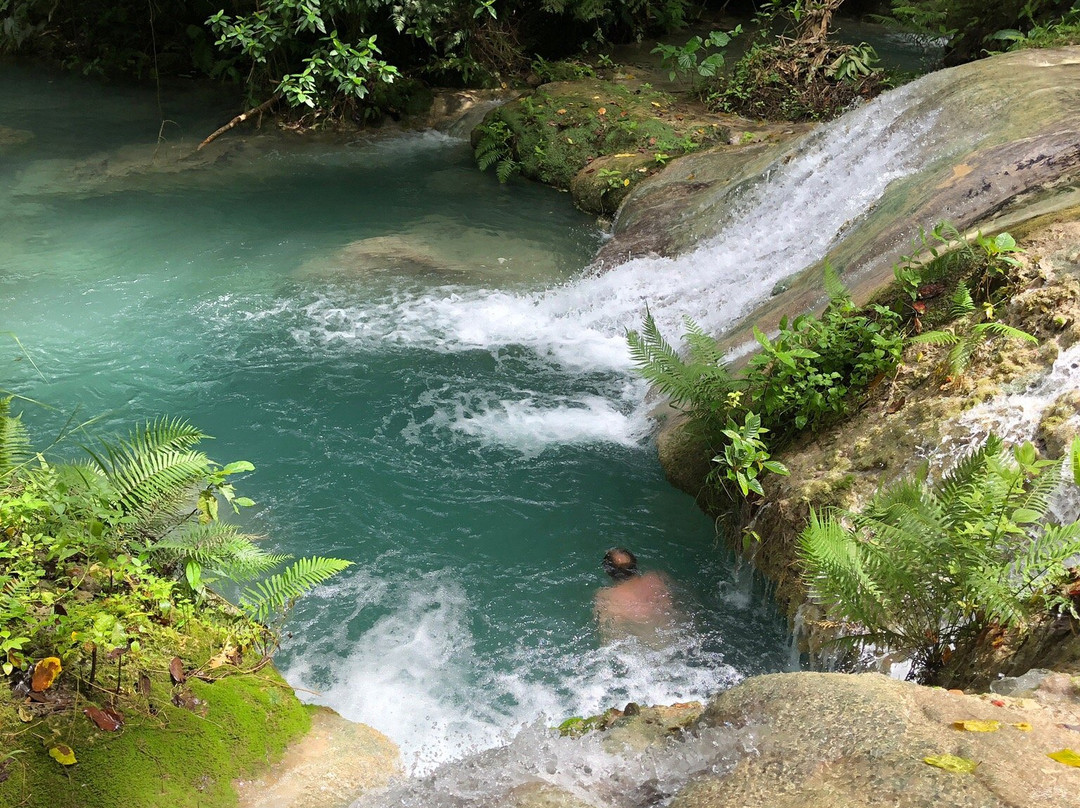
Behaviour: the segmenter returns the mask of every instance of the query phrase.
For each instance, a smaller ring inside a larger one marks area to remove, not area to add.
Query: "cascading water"
[[[678,259],[636,259],[599,275],[579,272],[596,244],[593,232],[558,196],[522,183],[507,189],[476,173],[462,144],[440,135],[414,135],[371,143],[254,146],[195,172],[118,171],[116,145],[154,106],[84,97],[79,85],[46,87],[21,74],[0,86],[0,109],[7,125],[43,131],[33,145],[0,156],[0,234],[9,248],[0,261],[5,328],[16,332],[45,378],[22,362],[10,374],[23,392],[68,411],[80,404],[115,428],[161,412],[184,413],[217,437],[215,458],[249,457],[260,469],[249,485],[261,508],[246,518],[278,550],[350,557],[357,566],[298,605],[279,659],[290,681],[347,716],[382,729],[403,747],[407,765],[436,784],[406,804],[437,804],[438,782],[466,789],[447,760],[509,740],[520,726],[550,745],[556,780],[563,748],[536,724],[628,702],[659,703],[703,697],[747,675],[784,669],[790,662],[784,627],[759,587],[737,597],[719,584],[732,576],[707,520],[665,483],[648,444],[643,385],[631,372],[623,332],[640,324],[646,305],[671,337],[689,315],[708,330],[721,331],[767,296],[775,283],[812,265],[854,233],[892,185],[980,139],[979,128],[960,135],[939,124],[939,106],[925,99],[948,81],[933,76],[897,90],[821,129],[759,179],[728,195],[711,237]],[[615,543],[641,548],[643,562],[669,572],[686,619],[679,640],[659,650],[630,641],[598,646],[591,611],[601,553]],[[75,138],[79,113],[117,120],[96,130],[90,147]],[[47,126],[49,109],[65,109],[65,140]],[[31,417],[58,429],[67,414]],[[585,771],[567,787],[591,789]],[[670,771],[690,776],[675,754]]]

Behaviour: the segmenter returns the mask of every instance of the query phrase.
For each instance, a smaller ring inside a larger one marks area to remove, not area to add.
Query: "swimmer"
[[[623,636],[632,635],[642,638],[656,633],[658,629],[672,625],[676,617],[669,588],[663,575],[653,571],[642,573],[638,570],[636,557],[626,548],[612,548],[604,557],[602,566],[615,583],[598,591],[595,597],[594,610],[603,640],[608,641]]]

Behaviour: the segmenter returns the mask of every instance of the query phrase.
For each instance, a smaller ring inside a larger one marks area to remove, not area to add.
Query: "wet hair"
[[[606,573],[617,581],[627,580],[637,574],[637,560],[633,553],[624,548],[612,548],[604,556],[602,566]]]

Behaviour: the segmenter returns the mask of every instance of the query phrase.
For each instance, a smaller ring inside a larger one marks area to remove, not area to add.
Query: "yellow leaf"
[[[956,773],[973,773],[979,764],[975,761],[948,754],[937,756],[932,756],[924,758],[924,762],[932,766]]]
[[[636,157],[639,155],[636,153],[620,153],[612,156],[618,158],[625,158]]]
[[[662,105],[659,103],[654,101],[650,103],[655,107],[660,108]]]
[[[995,732],[999,730],[1001,726],[1001,722],[994,720],[965,720],[954,722],[953,727],[959,730],[971,732]]]
[[[567,137],[566,139],[567,143],[573,145],[574,141],[571,138]]]
[[[559,108],[561,109],[557,110],[557,114],[561,115],[566,114],[567,110],[564,108]]]
[[[73,751],[70,747],[62,744],[58,744],[49,750],[49,755],[59,762],[61,765],[68,766],[75,764],[77,761]]]
[[[629,186],[630,182],[630,180],[629,178],[625,178],[623,182],[624,187],[627,186]]]
[[[1031,724],[1026,722],[1018,722],[1011,725],[1018,730],[1025,732],[1030,732],[1033,728]]]
[[[1080,754],[1069,748],[1065,748],[1053,753],[1048,753],[1048,757],[1056,761],[1068,766],[1080,768]]]
[[[28,708],[24,706],[19,706],[17,713],[20,721],[24,723],[28,723],[32,721],[34,717]]]
[[[59,659],[55,657],[50,657],[41,660],[35,664],[31,685],[31,689],[36,692],[41,692],[49,688],[62,670],[61,663]]]
[[[599,107],[597,111],[600,116],[601,114],[601,116],[606,114],[606,108],[604,107]]]

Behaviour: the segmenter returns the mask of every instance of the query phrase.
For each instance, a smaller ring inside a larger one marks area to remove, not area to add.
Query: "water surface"
[[[788,666],[783,623],[748,576],[735,576],[708,520],[661,476],[643,412],[644,386],[630,373],[621,325],[579,327],[605,307],[604,290],[576,282],[601,239],[595,224],[572,209],[566,196],[522,181],[503,186],[474,170],[466,143],[433,132],[346,141],[267,136],[234,153],[222,142],[221,161],[185,172],[144,170],[180,143],[191,146],[230,116],[228,104],[213,97],[166,94],[160,110],[155,94],[0,67],[0,124],[33,132],[31,143],[0,154],[0,328],[17,333],[41,375],[9,343],[6,386],[58,408],[30,410],[27,418],[44,441],[70,417],[103,416],[95,428],[106,432],[161,413],[184,415],[217,438],[207,449],[222,462],[245,457],[258,468],[240,487],[259,503],[244,519],[275,550],[346,557],[356,566],[302,602],[291,617],[279,663],[303,695],[387,732],[419,770],[506,737],[524,723],[592,712],[627,701],[656,702],[701,697],[746,675]],[[671,575],[690,628],[667,650],[598,645],[591,610],[603,551],[619,543],[635,548],[644,564]],[[633,325],[643,312],[647,292],[628,307]]]

